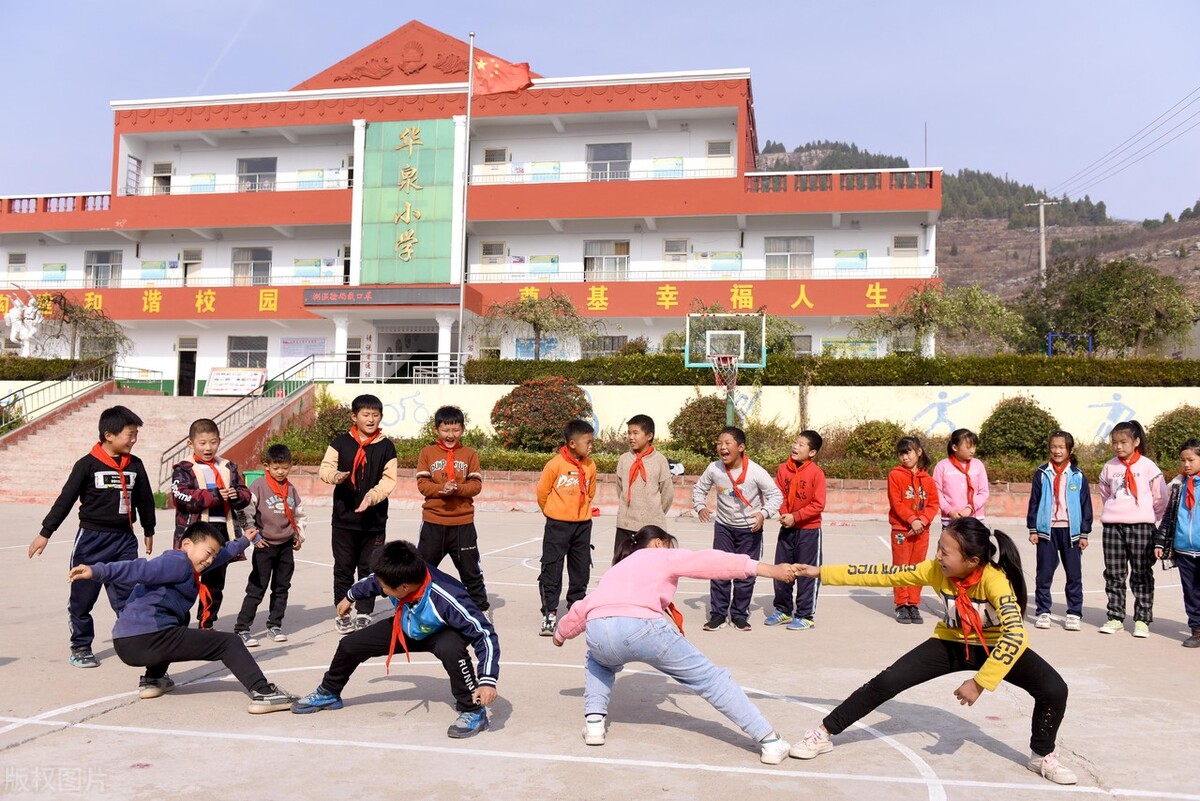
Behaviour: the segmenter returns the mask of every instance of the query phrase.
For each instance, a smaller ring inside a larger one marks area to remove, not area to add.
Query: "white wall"
[[[152,184],[153,163],[168,162],[173,165],[172,194],[184,194],[190,191],[192,174],[215,174],[218,191],[230,191],[237,183],[237,163],[240,158],[276,157],[277,183],[286,184],[297,181],[297,170],[325,170],[326,185],[333,189],[331,169],[346,169],[353,138],[351,129],[347,126],[346,134],[303,138],[298,144],[291,144],[279,136],[265,137],[248,136],[238,140],[221,139],[217,148],[195,140],[185,140],[178,142],[157,141],[141,147],[143,162],[142,188],[145,192]],[[339,176],[344,186],[345,172]]]

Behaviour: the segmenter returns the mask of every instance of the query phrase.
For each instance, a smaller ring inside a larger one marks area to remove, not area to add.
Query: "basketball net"
[[[733,355],[718,354],[708,356],[713,369],[716,387],[725,387],[727,394],[736,390],[738,369],[737,356]]]

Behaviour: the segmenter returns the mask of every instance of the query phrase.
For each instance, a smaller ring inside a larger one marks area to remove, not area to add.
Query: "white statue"
[[[20,356],[28,358],[31,354],[33,341],[37,334],[44,319],[39,304],[32,294],[27,291],[28,300],[24,302],[17,298],[13,302],[4,319],[9,328],[9,338],[13,343],[21,346]]]

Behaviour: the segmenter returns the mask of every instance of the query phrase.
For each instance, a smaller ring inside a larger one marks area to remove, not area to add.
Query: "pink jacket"
[[[1119,459],[1114,458],[1105,463],[1100,473],[1098,483],[1103,506],[1100,519],[1102,523],[1124,524],[1139,523],[1158,523],[1163,517],[1168,500],[1166,482],[1158,466],[1149,458],[1142,456],[1132,465],[1138,496],[1136,502],[1126,486],[1125,475],[1126,469]]]
[[[967,487],[967,478],[951,463],[948,457],[936,463],[931,475],[938,492],[943,526],[949,522],[948,512],[962,509],[968,506]],[[974,493],[974,517],[980,520],[984,520],[984,511],[990,492],[987,474],[983,463],[978,459],[971,459],[968,466],[968,473]]]
[[[632,554],[608,570],[603,576],[597,588],[580,601],[572,605],[568,613],[558,622],[556,638],[563,641],[583,633],[588,620],[610,617],[625,617],[651,619],[660,617],[673,598],[680,578],[727,580],[755,577],[759,562],[746,556],[714,550],[692,551],[664,548],[646,548]]]

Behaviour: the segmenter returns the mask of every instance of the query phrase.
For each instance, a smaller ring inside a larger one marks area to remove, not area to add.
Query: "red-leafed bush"
[[[492,410],[491,419],[497,438],[504,448],[548,452],[562,445],[563,429],[568,421],[576,418],[591,419],[592,409],[583,391],[575,384],[559,376],[528,379],[499,400]]]

